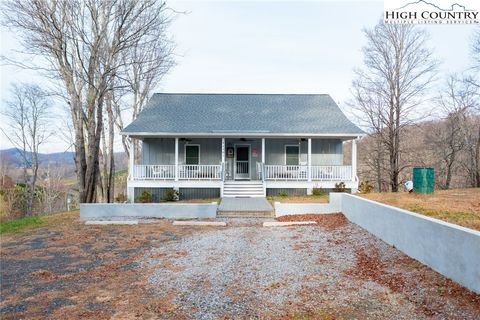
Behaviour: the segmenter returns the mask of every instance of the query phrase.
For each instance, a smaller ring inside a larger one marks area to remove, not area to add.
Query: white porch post
[[[129,166],[128,168],[129,178],[127,182],[127,198],[130,203],[134,203],[134,188],[129,186],[129,181],[133,181],[134,179],[134,169],[135,149],[135,145],[132,138],[129,137],[129,151],[130,149],[129,156]]]
[[[223,199],[224,189],[224,185],[226,174],[225,170],[226,172],[225,153],[226,153],[225,146],[225,138],[222,138],[221,141],[221,180],[220,195]]]
[[[221,160],[222,158],[221,162],[224,163],[225,163],[225,138],[222,138],[221,145],[222,143],[221,148],[221,153],[222,151]]]
[[[353,139],[352,142],[352,162],[351,160],[352,166],[352,181],[356,181],[355,180],[357,169],[357,152],[356,139]]]
[[[308,138],[308,150],[307,159],[307,163],[308,169],[307,167],[308,181],[310,182],[312,181],[311,174],[311,163],[312,157],[311,153],[312,149],[312,142],[311,138]]]
[[[178,181],[178,171],[179,173],[178,166],[178,154],[179,148],[178,150],[178,145],[179,139],[177,138],[179,137],[175,138],[175,181]]]
[[[263,165],[265,162],[265,138],[262,138],[261,143],[262,145],[261,146],[262,150],[261,148],[262,158],[261,157],[262,161]]]
[[[135,150],[134,144],[132,138],[130,138],[129,141],[129,151],[130,149],[129,156],[129,176],[130,180],[133,180],[134,178],[134,168]]]
[[[262,155],[261,157],[262,161],[261,168],[262,172],[260,173],[262,174],[261,176],[263,187],[263,196],[265,196],[267,195],[266,191],[265,172],[265,161],[266,157],[265,152],[265,138],[262,138],[261,143],[261,151]]]

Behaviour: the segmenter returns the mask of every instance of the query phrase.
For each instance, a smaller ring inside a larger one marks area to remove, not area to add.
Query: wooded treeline
[[[438,68],[440,61],[436,60],[434,52],[428,45],[428,35],[424,29],[414,25],[397,25],[380,22],[374,28],[363,30],[368,42],[363,49],[364,57],[364,65],[355,70],[355,76],[352,86],[352,99],[349,103],[359,122],[370,134],[359,143],[359,176],[361,181],[367,181],[375,186],[377,191],[398,191],[402,183],[411,179],[411,168],[417,166],[427,166],[436,168],[438,186],[442,188],[461,187],[480,187],[480,30],[476,29],[471,40],[471,67],[456,74],[438,76]]]
[[[475,146],[475,134],[480,122],[480,116],[475,119],[470,119],[466,127],[467,141],[457,144],[453,156],[451,144],[443,142],[448,132],[449,122],[445,120],[438,120],[418,123],[405,128],[403,135],[404,146],[401,153],[400,159],[403,169],[399,176],[399,182],[403,183],[412,179],[412,167],[433,167],[435,171],[435,185],[437,189],[460,188],[478,187],[478,171],[476,167],[478,156]],[[367,182],[376,188],[374,190],[385,192],[390,190],[389,169],[389,163],[385,152],[382,158],[378,158],[378,142],[374,136],[367,136],[358,142],[358,177],[361,182]]]

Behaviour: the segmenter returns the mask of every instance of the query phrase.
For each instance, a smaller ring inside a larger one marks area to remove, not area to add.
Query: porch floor
[[[223,198],[219,206],[217,211],[217,215],[224,216],[265,216],[270,217],[274,215],[274,210],[270,203],[265,198],[261,197],[252,197],[250,198]]]

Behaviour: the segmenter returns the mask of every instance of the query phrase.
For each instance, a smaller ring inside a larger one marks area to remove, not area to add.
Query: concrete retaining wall
[[[344,193],[335,197],[341,196],[341,210],[348,219],[389,244],[394,246],[411,257],[427,265],[443,275],[480,294],[480,232],[438,220],[397,208]]]
[[[112,217],[144,217],[167,218],[216,218],[217,203],[157,203],[141,204],[137,203],[119,204],[97,204],[80,204],[80,216],[82,220],[107,218]]]
[[[330,203],[285,203],[275,202],[275,214],[277,217],[286,215],[307,214],[324,214],[337,213],[341,211],[341,205],[340,203],[341,199],[340,194],[336,193],[330,193]]]

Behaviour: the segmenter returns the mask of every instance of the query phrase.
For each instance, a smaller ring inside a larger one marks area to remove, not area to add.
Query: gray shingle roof
[[[257,133],[282,134],[363,134],[364,132],[348,120],[330,96],[326,94],[169,94],[157,93],[152,96],[146,107],[133,122],[123,130],[121,134],[139,135],[143,133],[153,134],[170,133],[215,134],[240,132],[253,134]]]

